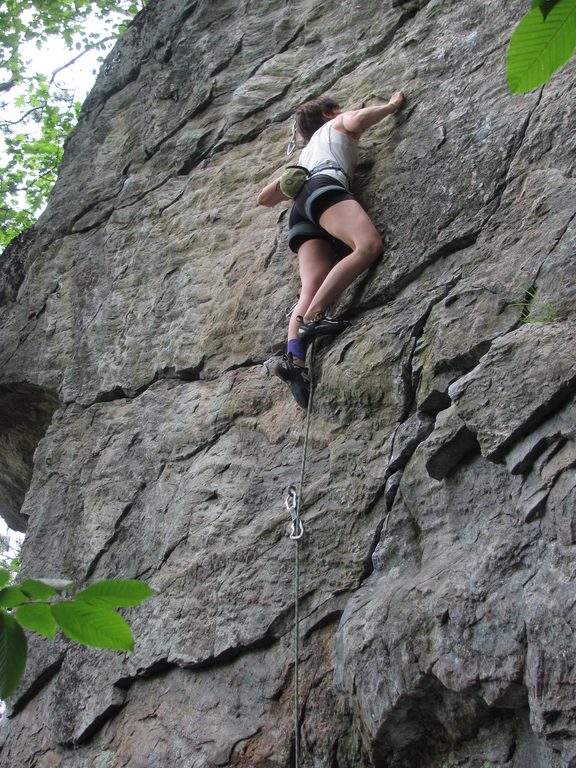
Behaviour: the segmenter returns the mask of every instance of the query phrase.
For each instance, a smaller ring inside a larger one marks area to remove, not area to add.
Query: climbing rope
[[[313,385],[314,341],[311,346],[309,369],[309,377],[310,389],[306,417],[300,479],[298,489],[292,484],[288,489],[285,504],[291,516],[291,526],[289,537],[295,543],[294,566],[294,768],[299,768],[300,742],[300,707],[299,674],[300,641],[299,630],[300,558],[300,542],[304,535],[304,525],[301,517],[303,489],[304,485],[312,408],[314,390]]]

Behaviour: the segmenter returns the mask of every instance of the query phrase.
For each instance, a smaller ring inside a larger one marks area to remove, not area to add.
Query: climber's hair
[[[331,98],[324,96],[305,102],[297,107],[295,113],[295,119],[298,130],[302,137],[308,142],[312,136],[325,122],[324,113],[329,113],[336,109],[340,109],[339,104]]]

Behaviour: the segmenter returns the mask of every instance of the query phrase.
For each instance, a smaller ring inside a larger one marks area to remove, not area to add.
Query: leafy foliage
[[[27,642],[23,628],[49,638],[54,638],[58,627],[69,638],[87,646],[127,651],[132,650],[134,643],[132,632],[127,622],[113,608],[135,606],[156,593],[142,581],[113,579],[98,582],[64,599],[61,594],[71,588],[72,583],[28,579],[18,584],[11,583],[11,573],[6,569],[0,567],[0,671],[0,699],[6,698],[14,692],[24,672],[27,654]]]
[[[5,586],[13,579],[17,576],[20,566],[20,546],[21,542],[11,539],[10,535],[0,535],[0,589]]]
[[[30,85],[26,101],[30,112],[36,112],[40,136],[35,138],[25,131],[6,130],[4,135],[6,162],[0,165],[0,217],[2,232],[0,245],[5,245],[22,230],[32,225],[44,206],[56,179],[57,169],[61,159],[64,139],[76,123],[80,105],[58,93],[51,94],[49,84],[45,78],[38,76],[35,85]]]
[[[510,92],[526,92],[544,84],[557,69],[565,63],[572,55],[576,46],[576,0],[532,0],[531,10],[524,16],[515,30],[511,38],[507,56],[507,78]]]
[[[58,85],[58,73],[75,63],[90,50],[105,51],[134,15],[146,5],[147,0],[31,0],[8,0],[0,5],[0,94],[8,94],[12,102],[0,101],[0,110],[3,114],[0,124],[0,248],[33,223],[45,205],[48,195],[54,184],[65,138],[76,123],[80,107],[72,92]],[[50,76],[32,71],[26,59],[26,46],[33,44],[40,50],[53,38],[59,38],[70,52],[71,60],[54,70]],[[93,30],[94,19],[102,24],[100,33]],[[13,118],[6,117],[6,106],[15,112]]]

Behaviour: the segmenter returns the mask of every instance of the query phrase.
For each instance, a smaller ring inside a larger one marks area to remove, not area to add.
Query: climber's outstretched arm
[[[398,91],[393,94],[388,103],[382,105],[367,107],[342,113],[340,117],[342,126],[346,132],[351,134],[357,138],[359,138],[363,131],[372,126],[378,123],[386,117],[396,112],[401,108],[405,101],[405,97],[402,91]]]
[[[257,197],[257,204],[268,207],[272,207],[283,201],[289,200],[289,198],[282,193],[279,187],[280,177],[277,178],[264,187]]]

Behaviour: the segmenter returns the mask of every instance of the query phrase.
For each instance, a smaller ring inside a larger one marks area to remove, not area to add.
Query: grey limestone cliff
[[[306,531],[300,546],[300,763],[307,768],[560,768],[576,765],[576,481],[575,410],[576,378],[576,79],[572,62],[539,91],[511,97],[505,83],[506,42],[529,3],[445,0],[151,0],[109,56],[67,145],[56,188],[38,224],[9,247],[1,262],[0,509],[9,524],[25,531],[23,573],[85,582],[104,577],[144,578],[159,591],[157,597],[126,613],[138,640],[133,654],[118,654],[32,638],[27,673],[0,726],[0,765],[46,768],[287,767],[294,763],[294,543],[287,538],[286,488],[299,479],[305,419],[282,382],[266,375],[262,363],[284,347],[285,316],[297,290],[296,262],[286,245],[287,207],[256,208],[255,195],[285,164],[293,106],[327,91],[347,106],[377,103],[401,87],[408,94],[406,109],[367,132],[362,142],[357,191],[386,240],[383,260],[343,296],[335,310],[353,320],[353,328],[317,350],[314,367],[316,385],[302,506]]]

